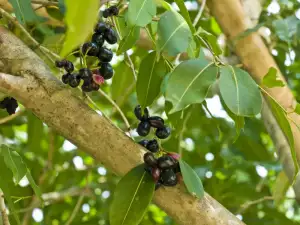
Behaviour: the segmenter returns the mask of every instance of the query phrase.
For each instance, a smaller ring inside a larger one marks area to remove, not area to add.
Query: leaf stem
[[[25,112],[25,109],[22,109],[16,112],[16,113],[6,117],[0,119],[0,125],[8,122],[14,119],[19,116]]]
[[[204,10],[206,4],[206,0],[202,0],[202,2],[199,10],[198,13],[195,18],[193,22],[193,26],[196,26],[200,19]]]

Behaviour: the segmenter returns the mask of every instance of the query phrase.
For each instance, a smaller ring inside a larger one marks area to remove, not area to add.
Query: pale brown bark
[[[77,97],[58,80],[51,73],[48,67],[30,50],[19,40],[2,27],[0,30],[0,72],[0,91],[13,96],[42,120],[62,135],[78,146],[82,150],[91,155],[98,161],[102,162],[105,166],[119,175],[123,175],[135,166],[142,162],[143,149],[117,128],[109,121],[92,110]],[[244,224],[214,199],[206,193],[203,199],[198,200],[187,193],[182,183],[173,188],[162,188],[155,193],[154,202],[169,214],[178,224],[189,225],[240,225]]]

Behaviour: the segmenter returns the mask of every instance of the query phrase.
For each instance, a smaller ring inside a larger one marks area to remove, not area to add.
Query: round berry
[[[134,110],[134,113],[137,119],[141,120],[139,121],[144,121],[148,119],[149,117],[149,112],[147,108],[144,109],[144,113],[142,113],[142,107],[139,105],[137,105]]]
[[[169,169],[162,171],[161,176],[162,181],[163,185],[168,186],[175,186],[178,182],[177,176],[176,175],[173,170]]]
[[[171,129],[170,128],[166,126],[167,127],[159,128],[157,129],[155,134],[156,134],[157,137],[161,139],[165,139],[168,138],[171,133]]]
[[[137,128],[137,133],[141,136],[147,136],[149,134],[151,126],[150,125],[147,121],[144,121],[140,122]]]
[[[143,157],[145,164],[151,167],[156,167],[157,165],[157,160],[154,155],[150,152],[146,152],[148,153],[145,153]]]
[[[105,32],[104,35],[105,40],[110,44],[114,44],[117,43],[117,36],[116,32],[112,29],[111,28]]]
[[[90,82],[91,82],[92,78],[92,74],[93,75],[90,69],[86,68],[83,68],[79,70],[79,77],[85,81]]]
[[[164,126],[164,121],[161,117],[157,116],[152,116],[154,117],[150,117],[149,116],[148,121],[152,127],[157,128],[163,128]]]
[[[84,43],[82,47],[82,52],[84,55],[93,56],[98,56],[99,52],[99,48],[96,43],[90,42],[86,42],[88,43]]]
[[[103,46],[104,42],[104,38],[102,34],[94,33],[92,36],[92,42],[97,44],[97,45],[99,48]]]
[[[152,169],[152,174],[151,172],[152,177],[156,183],[157,181],[158,183],[159,177],[160,179],[161,172],[159,168],[155,167]]]
[[[55,61],[55,66],[59,68],[63,68],[65,65],[67,61],[67,60],[64,59],[60,61],[58,60]]]
[[[146,148],[147,145],[149,141],[147,140],[142,140],[138,142],[139,144]]]
[[[171,157],[167,155],[165,155],[159,158],[158,159],[158,167],[161,169],[166,169],[173,168],[175,167],[177,162]]]
[[[0,108],[5,109],[10,103],[10,98],[9,97],[5,97],[0,103]]]
[[[74,70],[74,66],[72,62],[69,61],[68,60],[64,66],[64,68],[68,73],[72,73]]]
[[[102,15],[104,18],[108,18],[110,15],[110,13],[108,9],[105,9],[102,14]]]
[[[181,171],[179,163],[177,161],[175,168],[173,169],[175,173],[180,173]]]
[[[71,76],[71,74],[69,73],[65,74],[62,76],[62,81],[64,84],[68,84]]]
[[[112,67],[110,63],[100,63],[98,64],[102,67],[99,70],[100,73],[102,77],[106,80],[107,80],[113,77],[114,72]]]
[[[119,10],[117,6],[111,6],[110,8],[109,6],[109,11],[111,15],[117,16],[119,14]]]
[[[91,83],[91,89],[92,87],[93,91],[98,91],[100,87],[100,85],[94,82]]]
[[[147,149],[152,152],[155,153],[159,151],[159,145],[157,141],[158,140],[152,139],[154,140],[149,140],[146,146]]]
[[[94,30],[96,32],[94,33],[100,34],[104,34],[109,28],[109,27],[106,23],[102,22],[99,22],[96,26]]]
[[[75,74],[71,75],[71,76],[68,83],[71,87],[75,88],[76,86],[77,88],[80,83],[80,76],[79,78],[78,74]]]
[[[84,81],[84,83],[81,87],[82,91],[85,92],[89,92],[93,91],[93,89],[91,83],[92,82],[88,82]]]
[[[112,60],[113,56],[113,52],[110,50],[104,47],[101,47],[99,51],[98,57],[101,62],[110,62]]]

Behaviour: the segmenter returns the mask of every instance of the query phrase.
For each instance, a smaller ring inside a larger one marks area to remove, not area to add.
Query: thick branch
[[[106,119],[92,110],[75,96],[70,89],[66,88],[63,84],[52,75],[48,67],[30,50],[19,40],[3,28],[0,31],[0,60],[2,63],[1,71],[7,74],[17,74],[22,77],[14,77],[18,80],[22,80],[23,87],[19,89],[14,88],[12,84],[14,82],[10,75],[1,74],[0,79],[0,91],[8,93],[17,99],[27,108],[33,111],[35,115],[87,153],[119,175],[123,175],[135,166],[142,162],[143,148],[135,143]],[[191,225],[239,225],[244,224],[210,196],[206,193],[203,199],[198,200],[186,193],[185,187],[181,184],[173,188],[162,188],[156,192],[154,200],[156,204],[168,213],[178,224]]]

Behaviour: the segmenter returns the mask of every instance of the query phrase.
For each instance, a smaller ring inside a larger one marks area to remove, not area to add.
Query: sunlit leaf
[[[281,203],[285,196],[289,186],[290,182],[288,178],[284,172],[285,171],[281,171],[278,175],[276,179],[276,181],[273,188],[273,195],[275,203],[277,206]]]
[[[130,0],[129,6],[128,7],[127,22],[130,27],[138,26],[140,27],[144,27],[152,21],[153,16],[157,15],[156,14],[156,5],[154,1],[155,0]]]
[[[281,87],[285,86],[284,82],[281,80],[280,79],[277,75],[277,69],[273,67],[271,67],[268,72],[263,78],[263,82],[262,80],[263,85],[264,85],[269,88],[277,87]]]
[[[128,27],[127,32],[120,42],[119,45],[119,49],[118,47],[117,53],[118,55],[133,47],[138,39],[139,39],[140,35],[140,27],[134,26],[136,27],[129,28]]]

